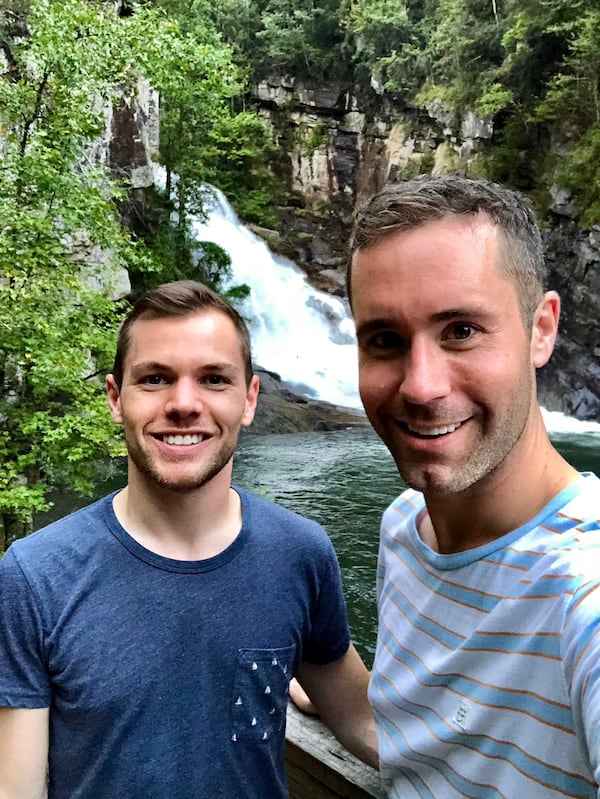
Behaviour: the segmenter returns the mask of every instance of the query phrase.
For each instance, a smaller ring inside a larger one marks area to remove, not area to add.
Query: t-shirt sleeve
[[[319,560],[319,582],[312,620],[310,635],[304,646],[303,660],[316,665],[320,665],[333,662],[344,655],[350,644],[350,632],[348,624],[347,611],[342,585],[340,568],[334,548],[327,537]]]
[[[570,695],[576,732],[584,758],[588,760],[592,770],[596,784],[600,786],[600,580],[595,580],[581,585],[573,596],[565,613],[563,640],[563,658],[566,685]]]
[[[50,694],[49,679],[43,656],[44,636],[40,614],[35,598],[16,557],[11,547],[0,561],[0,707],[43,708],[50,705]]]

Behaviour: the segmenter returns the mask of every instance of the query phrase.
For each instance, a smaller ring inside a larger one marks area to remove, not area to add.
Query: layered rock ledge
[[[369,423],[363,411],[358,409],[346,408],[317,400],[309,399],[298,394],[275,373],[257,367],[256,371],[260,380],[260,392],[257,409],[254,421],[250,427],[243,430],[243,434],[261,435],[268,434],[337,430],[355,427],[368,427]]]

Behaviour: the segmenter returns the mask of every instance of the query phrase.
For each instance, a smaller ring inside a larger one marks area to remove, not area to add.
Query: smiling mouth
[[[158,439],[170,445],[181,446],[191,446],[199,443],[208,437],[204,435],[194,434],[176,434],[174,435],[162,435],[156,436]]]
[[[455,423],[436,427],[415,427],[405,422],[400,422],[401,427],[411,435],[423,439],[435,439],[447,435],[456,431],[464,422]]]

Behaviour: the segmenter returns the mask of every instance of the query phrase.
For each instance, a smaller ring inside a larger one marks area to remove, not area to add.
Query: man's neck
[[[150,491],[132,481],[126,488],[114,497],[113,506],[117,518],[126,531],[139,543],[149,550],[162,556],[178,560],[201,560],[215,556],[227,548],[239,534],[242,521],[240,496],[230,487],[228,475],[226,480],[221,480],[188,492],[175,492],[156,486]]]
[[[449,554],[469,550],[493,541],[527,524],[559,493],[579,477],[578,472],[565,461],[546,437],[546,443],[529,458],[519,458],[520,467],[510,461],[474,486],[459,494],[426,496],[426,509],[421,515],[417,523],[422,540],[434,550],[444,554]]]

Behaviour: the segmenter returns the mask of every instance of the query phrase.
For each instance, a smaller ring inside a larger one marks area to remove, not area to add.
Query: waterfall
[[[246,283],[251,289],[251,295],[240,310],[248,321],[252,339],[254,362],[260,367],[277,373],[299,393],[305,396],[352,408],[361,408],[358,387],[357,357],[353,323],[347,305],[342,300],[315,289],[309,284],[304,273],[294,263],[271,252],[265,242],[241,224],[224,195],[214,188],[214,197],[206,204],[207,218],[193,220],[193,230],[198,241],[210,241],[219,245],[230,255],[232,266],[231,285]],[[597,446],[600,429],[600,424],[578,420],[558,412],[542,410],[546,426],[553,436],[586,436],[591,446]]]
[[[223,194],[216,189],[205,220],[193,219],[194,234],[198,240],[216,243],[229,253],[233,270],[230,285],[246,283],[251,289],[250,296],[239,309],[248,321],[252,339],[253,356],[256,365],[280,375],[298,394],[352,408],[360,408],[354,326],[346,304],[341,300],[310,286],[303,271],[289,260],[273,254],[262,240],[241,224]]]

